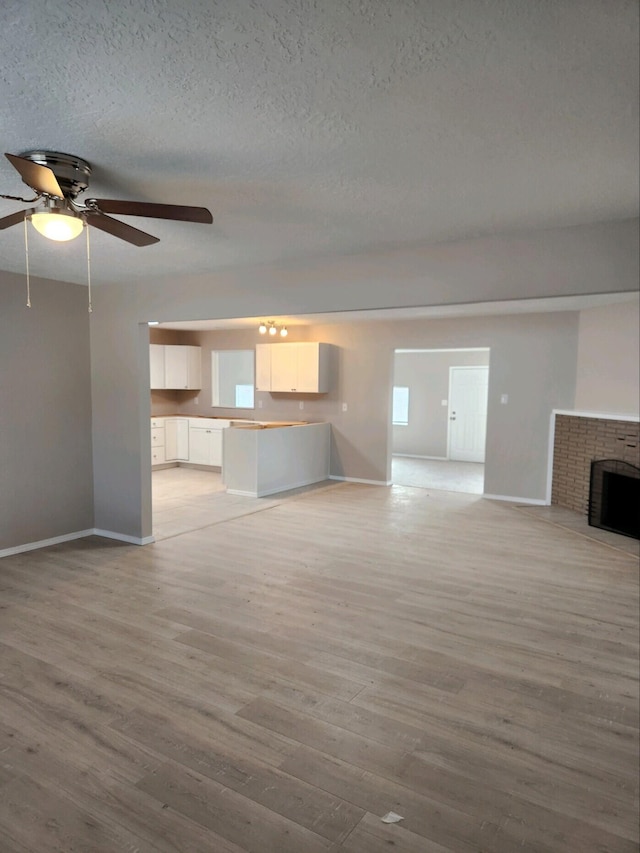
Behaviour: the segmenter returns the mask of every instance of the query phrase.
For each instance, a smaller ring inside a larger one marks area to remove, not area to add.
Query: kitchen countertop
[[[161,415],[151,415],[152,419],[167,418],[205,419],[209,420],[214,419],[226,420],[232,423],[233,428],[256,429],[260,429],[302,425],[309,423],[305,421],[264,421],[252,420],[247,418],[209,415],[173,414],[163,414]]]

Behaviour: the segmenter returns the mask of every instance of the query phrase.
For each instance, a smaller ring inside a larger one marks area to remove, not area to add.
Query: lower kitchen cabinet
[[[222,433],[233,421],[221,418],[170,417],[172,416],[151,418],[152,467],[168,464],[185,463],[218,468],[222,467]]]
[[[165,461],[189,461],[189,418],[165,418]]]
[[[151,421],[151,465],[165,464],[165,419],[161,418],[153,418]]]
[[[220,467],[222,463],[222,429],[195,427],[191,425],[189,428],[189,455],[188,459],[189,463]]]

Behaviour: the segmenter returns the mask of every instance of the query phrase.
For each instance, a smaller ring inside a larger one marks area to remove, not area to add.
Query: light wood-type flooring
[[[426,459],[393,455],[392,460],[392,468],[391,477],[393,484],[481,495],[484,490],[484,463],[462,462],[448,460]]]
[[[502,504],[469,495],[340,483],[297,495],[254,512],[178,534],[141,549],[93,537],[0,560],[0,849],[2,853],[104,851],[183,853],[539,853],[630,853],[638,848],[638,558]],[[394,825],[380,820],[390,810],[404,818]]]

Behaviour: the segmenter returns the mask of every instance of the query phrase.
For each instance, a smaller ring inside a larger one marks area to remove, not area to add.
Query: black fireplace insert
[[[613,459],[593,460],[591,466],[588,521],[590,525],[631,537],[640,539],[640,468],[624,461]]]

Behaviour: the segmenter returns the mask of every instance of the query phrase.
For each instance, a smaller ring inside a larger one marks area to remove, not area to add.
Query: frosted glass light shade
[[[43,211],[31,214],[31,221],[35,229],[44,236],[55,241],[68,241],[79,236],[83,229],[83,220],[78,217],[65,213]]]

